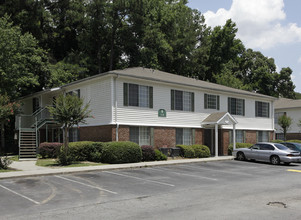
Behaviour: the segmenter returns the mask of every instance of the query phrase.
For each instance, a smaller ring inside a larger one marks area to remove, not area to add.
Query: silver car
[[[285,146],[281,144],[275,143],[262,142],[254,145],[249,148],[241,148],[233,150],[232,154],[236,159],[241,160],[256,160],[261,161],[270,162],[275,165],[280,164],[280,162],[282,162],[287,165],[288,165],[292,162],[301,162],[301,157],[300,152],[292,150]]]

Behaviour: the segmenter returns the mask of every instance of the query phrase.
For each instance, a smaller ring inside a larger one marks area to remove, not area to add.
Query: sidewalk
[[[5,172],[0,172],[0,179],[14,178],[21,177],[28,177],[44,175],[48,175],[63,174],[83,172],[94,171],[100,171],[117,169],[136,168],[155,166],[171,165],[176,164],[194,163],[201,162],[221,161],[234,159],[234,156],[221,156],[219,157],[202,158],[190,159],[170,160],[166,161],[160,161],[144,162],[136,163],[118,164],[114,164],[95,166],[76,167],[52,168],[37,166],[35,165],[36,161],[12,161],[14,162],[9,166],[19,171]]]

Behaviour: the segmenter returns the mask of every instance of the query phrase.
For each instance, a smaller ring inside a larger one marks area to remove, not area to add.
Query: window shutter
[[[269,106],[270,106],[268,102],[267,104],[267,112],[268,114],[267,116],[269,119],[270,115],[270,110]]]
[[[77,141],[80,141],[80,130],[81,129],[77,128]]]
[[[217,108],[217,110],[220,110],[220,97],[218,95],[216,96],[217,104],[216,102]]]
[[[245,100],[243,98],[243,116],[245,116]]]
[[[255,101],[255,117],[258,117],[258,103],[259,102]]]
[[[174,110],[175,108],[175,99],[174,101],[175,97],[175,90],[171,90],[171,110]]]
[[[154,147],[154,129],[152,126],[150,129],[150,145]]]
[[[208,96],[207,94],[204,94],[204,108],[207,109],[208,108],[207,104]]]
[[[124,106],[128,106],[128,83],[124,83],[124,88],[123,86],[124,92],[123,91],[124,98]]]
[[[243,131],[243,143],[246,143],[246,131]]]
[[[80,95],[80,89],[78,89],[77,92],[78,98],[82,97]]]
[[[260,141],[259,140],[258,135],[259,137],[259,132],[257,130],[256,132],[256,142]]]
[[[149,108],[153,108],[153,87],[149,87]]]
[[[228,97],[228,111],[231,115],[232,114],[231,109],[231,99],[232,98]]]
[[[195,142],[195,129],[192,129],[192,143],[194,146]]]
[[[194,112],[194,93],[191,93],[191,111]]]

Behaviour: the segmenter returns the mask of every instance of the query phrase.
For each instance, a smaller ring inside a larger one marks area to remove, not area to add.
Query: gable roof
[[[296,108],[301,108],[301,99],[296,100],[292,99],[283,98],[279,98],[279,99],[275,101],[274,106],[275,109],[279,109]]]
[[[230,113],[226,112],[216,112],[209,115],[209,116],[202,121],[202,124],[233,124],[237,124],[237,122],[236,120]]]
[[[79,80],[63,85],[57,89],[61,89],[73,85],[86,81],[95,79],[96,78],[103,77],[109,75],[114,75],[118,76],[131,77],[139,79],[150,80],[152,81],[168,83],[204,89],[219,92],[226,92],[236,94],[259,97],[271,100],[275,100],[277,98],[257,93],[233,88],[222,85],[217,84],[191,78],[169,73],[162,71],[151,69],[140,67],[135,67],[133,68],[129,68],[121,70],[115,70],[99,74]],[[42,91],[21,98],[24,98],[29,96],[52,91],[49,89]]]

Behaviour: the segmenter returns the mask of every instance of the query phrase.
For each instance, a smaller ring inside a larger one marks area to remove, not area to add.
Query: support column
[[[218,157],[218,124],[215,124],[215,157]]]
[[[233,150],[237,149],[236,148],[236,126],[237,125],[233,124]]]

